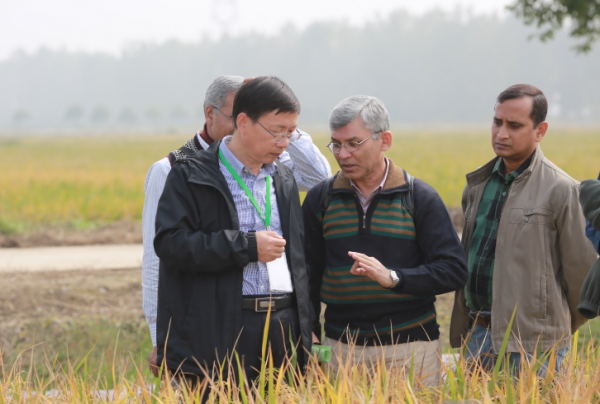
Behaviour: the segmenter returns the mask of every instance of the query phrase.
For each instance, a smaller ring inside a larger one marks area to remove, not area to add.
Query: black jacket
[[[158,206],[156,221],[155,251],[160,260],[158,298],[157,334],[158,366],[166,359],[166,367],[192,373],[201,374],[198,364],[212,366],[215,361],[222,361],[232,353],[235,342],[241,331],[243,268],[250,262],[258,261],[255,234],[240,232],[237,212],[231,193],[219,167],[218,156],[220,141],[212,144],[208,150],[198,152],[175,165],[169,174]],[[293,173],[281,163],[273,177],[283,234],[287,242],[286,253],[296,296],[303,348],[311,352],[311,326],[308,275],[305,265],[303,245],[304,239],[302,214],[299,197]],[[305,363],[304,350],[300,346],[298,360]]]
[[[581,315],[588,319],[592,319],[600,315],[600,259],[598,259],[589,272],[583,284],[580,294],[580,303],[578,306],[578,310]],[[580,201],[585,217],[595,229],[600,230],[600,180],[584,180],[580,186]]]

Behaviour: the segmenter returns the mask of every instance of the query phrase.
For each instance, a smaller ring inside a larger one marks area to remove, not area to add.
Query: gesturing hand
[[[364,275],[377,282],[382,286],[386,288],[391,287],[393,282],[390,275],[390,270],[381,264],[376,258],[370,257],[364,254],[349,251],[348,255],[356,261],[351,268],[350,272],[355,275]]]
[[[281,258],[285,250],[286,240],[275,232],[271,231],[256,231],[256,236],[258,255],[258,261],[265,262],[271,262],[278,258]]]

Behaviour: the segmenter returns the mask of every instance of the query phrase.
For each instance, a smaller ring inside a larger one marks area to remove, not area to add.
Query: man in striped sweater
[[[333,347],[332,369],[337,373],[340,364],[349,360],[357,366],[364,362],[369,366],[384,358],[387,365],[408,368],[413,360],[417,375],[424,385],[437,386],[440,379],[440,362],[439,327],[436,320],[435,296],[462,288],[467,281],[467,268],[464,253],[448,212],[438,193],[430,186],[418,179],[411,180],[411,176],[384,155],[392,144],[388,112],[380,100],[367,96],[353,96],[342,101],[333,110],[330,117],[331,141],[328,146],[342,170],[331,180],[326,180],[310,190],[303,204],[306,260],[310,270],[311,301],[315,312],[313,332],[321,336],[320,314],[322,302],[326,304],[324,344]]]

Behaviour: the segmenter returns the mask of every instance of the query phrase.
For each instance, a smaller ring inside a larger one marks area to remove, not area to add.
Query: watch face
[[[392,287],[396,286],[399,282],[399,278],[396,272],[394,271],[390,271],[390,275],[393,282]]]

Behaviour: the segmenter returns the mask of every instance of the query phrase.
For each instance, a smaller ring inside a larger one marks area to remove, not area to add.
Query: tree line
[[[202,105],[206,87],[217,75],[230,74],[246,76],[277,75],[290,84],[302,102],[301,125],[326,125],[329,112],[342,98],[354,94],[368,94],[380,98],[387,106],[394,124],[432,123],[451,124],[488,122],[497,94],[511,84],[526,82],[541,87],[550,101],[550,117],[556,121],[579,124],[600,122],[600,51],[594,50],[584,54],[572,51],[573,41],[566,30],[557,31],[553,41],[543,43],[527,39],[535,31],[513,18],[501,18],[490,15],[468,15],[433,11],[418,17],[399,10],[359,28],[342,22],[317,22],[302,30],[289,25],[276,36],[253,34],[236,37],[225,36],[217,40],[203,39],[195,43],[172,41],[160,44],[137,44],[126,48],[120,56],[44,49],[31,54],[17,53],[0,63],[0,127],[141,126],[200,125],[203,121]]]

